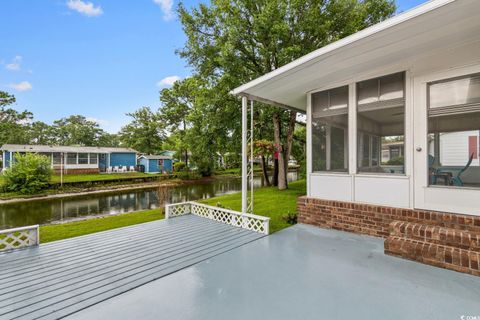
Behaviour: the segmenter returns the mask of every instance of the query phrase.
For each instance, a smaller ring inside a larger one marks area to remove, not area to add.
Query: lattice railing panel
[[[223,223],[234,226],[265,234],[269,234],[269,218],[251,214],[245,214],[243,215],[239,212],[227,209],[216,207],[206,205],[194,202],[187,202],[183,203],[173,204],[166,206],[166,218],[170,218],[187,214],[191,214]]]
[[[4,230],[0,230],[0,251],[5,251],[17,249],[37,245],[39,244],[39,225],[34,225],[36,226],[31,226]]]
[[[191,204],[188,202],[183,202],[185,203],[180,203],[168,205],[166,206],[165,217],[167,218],[185,215],[191,213]]]

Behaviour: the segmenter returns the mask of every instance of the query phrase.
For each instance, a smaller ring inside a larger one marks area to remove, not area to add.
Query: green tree
[[[54,129],[49,125],[43,122],[39,121],[35,121],[30,125],[29,132],[29,144],[48,145],[54,144],[56,142]]]
[[[33,116],[31,112],[25,111],[19,112],[13,109],[9,108],[5,109],[3,107],[0,111],[0,145],[7,144],[28,144],[30,139],[30,133],[29,135],[30,126]]]
[[[181,4],[178,11],[187,39],[185,47],[179,51],[180,56],[186,59],[193,68],[196,76],[208,80],[208,89],[220,92],[226,92],[241,84],[278,68],[312,51],[385,19],[395,12],[393,0],[238,0],[234,1],[222,0],[212,0],[210,5],[200,4],[189,11]],[[286,188],[286,172],[288,160],[292,150],[292,143],[295,125],[296,112],[272,107],[263,106],[260,112],[266,115],[258,118],[273,122],[273,138],[279,151],[278,178],[278,187],[282,189]],[[225,95],[223,104],[226,109],[228,104],[235,103],[238,110],[238,103]],[[231,117],[235,123],[241,122],[238,113],[233,113]]]
[[[54,135],[56,144],[63,145],[97,146],[99,145],[99,140],[105,133],[100,127],[97,122],[89,120],[85,117],[81,115],[73,115],[71,116],[54,121],[52,128]]]
[[[192,109],[195,98],[195,92],[199,85],[197,79],[192,77],[193,78],[187,78],[181,81],[176,81],[171,88],[165,88],[160,93],[160,101],[163,103],[160,111],[162,119],[164,119],[170,133],[176,137],[175,142],[176,150],[181,150],[183,154],[183,158],[186,166],[188,167],[188,148],[186,141],[187,126],[190,125],[188,118],[189,113]]]
[[[274,154],[275,148],[274,144],[270,141],[266,140],[255,140],[253,144],[253,152],[255,157],[260,157],[261,161],[261,165],[262,173],[266,186],[271,186],[268,174],[267,161],[268,157],[272,156]]]
[[[120,138],[118,134],[109,133],[107,132],[102,132],[104,133],[99,136],[97,143],[99,147],[120,147],[121,143]]]
[[[4,172],[4,183],[3,187],[6,192],[18,192],[24,194],[32,194],[48,187],[52,173],[50,159],[45,156],[32,153],[20,154],[14,154],[14,161],[9,169]]]
[[[15,96],[4,91],[0,91],[0,108],[2,109],[6,106],[13,104],[17,101],[16,100]]]
[[[165,137],[164,127],[165,127],[158,114],[147,107],[142,107],[134,112],[126,114],[132,118],[131,122],[124,126],[119,133],[120,142],[124,145],[133,148],[141,153],[150,154],[154,154],[160,151]]]

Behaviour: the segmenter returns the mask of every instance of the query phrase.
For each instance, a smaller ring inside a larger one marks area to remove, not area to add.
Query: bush
[[[285,222],[291,225],[296,224],[298,218],[297,213],[292,213],[290,212],[288,213],[282,217]]]
[[[50,160],[46,156],[30,153],[22,155],[17,153],[15,156],[15,160],[12,164],[11,167],[4,172],[4,181],[3,189],[8,192],[18,192],[22,194],[32,194],[49,187],[49,184],[52,173],[51,164]]]
[[[387,165],[404,165],[404,157],[397,157],[390,159],[387,163]]]
[[[201,161],[197,163],[197,172],[203,177],[207,177],[211,176],[213,172],[213,168],[210,162],[206,161]]]
[[[176,162],[175,164],[174,162],[173,168],[174,166],[174,171],[177,172],[178,172],[182,171],[186,169],[186,164],[183,162]]]

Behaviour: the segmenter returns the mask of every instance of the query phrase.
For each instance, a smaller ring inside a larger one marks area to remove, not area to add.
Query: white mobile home
[[[413,233],[433,225],[448,233],[480,227],[480,181],[478,156],[480,123],[480,2],[476,0],[434,0],[319,49],[276,70],[235,89],[232,93],[241,97],[245,115],[249,100],[262,102],[307,113],[307,196],[299,200],[299,221],[316,225],[389,238],[387,244],[402,241],[411,245],[413,240],[405,235],[405,225],[399,232],[394,225],[397,221],[412,224]],[[382,160],[383,152],[391,141],[396,141],[396,146],[404,159],[393,168]],[[428,260],[405,250],[393,253],[418,260]],[[446,255],[443,261],[438,262],[447,265],[450,259]],[[449,243],[449,248],[459,248],[458,243]],[[478,272],[478,263],[474,263],[474,269]]]

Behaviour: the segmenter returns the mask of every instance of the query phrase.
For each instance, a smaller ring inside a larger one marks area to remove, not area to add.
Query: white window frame
[[[416,105],[415,124],[415,133],[414,138],[416,151],[414,156],[415,168],[414,176],[415,208],[421,209],[434,210],[473,215],[480,215],[480,188],[456,187],[433,185],[429,185],[428,180],[428,124],[427,85],[432,82],[450,79],[480,72],[480,64],[477,64],[430,73],[414,78],[414,104]]]

